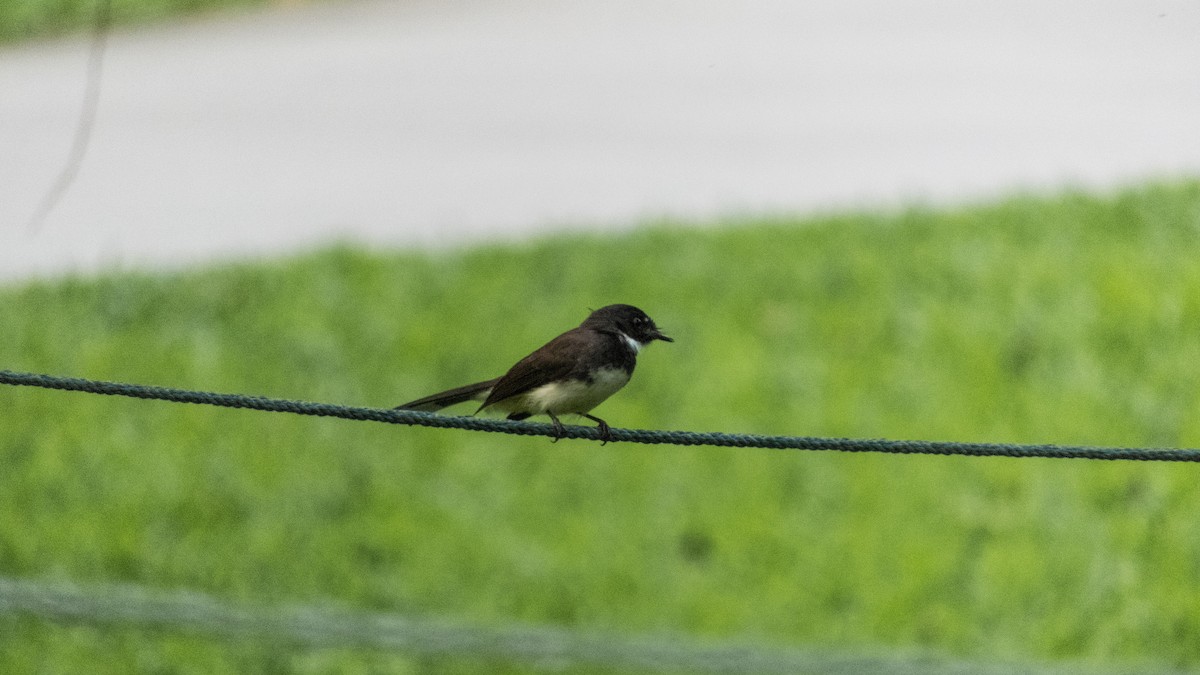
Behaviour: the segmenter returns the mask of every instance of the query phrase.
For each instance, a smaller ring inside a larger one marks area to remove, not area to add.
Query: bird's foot
[[[554,427],[556,435],[552,442],[556,443],[567,435],[565,427],[559,419],[552,413],[548,413]]]
[[[605,420],[585,413],[583,416],[597,423],[598,427],[599,436],[602,446],[613,440],[610,427]]]

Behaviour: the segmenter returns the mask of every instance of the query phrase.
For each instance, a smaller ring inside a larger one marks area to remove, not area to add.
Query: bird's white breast
[[[587,413],[625,385],[630,380],[630,374],[619,367],[595,371],[591,384],[583,381],[575,380],[546,384],[529,391],[523,397],[524,409],[534,414],[543,414],[550,411],[556,414],[579,413]]]

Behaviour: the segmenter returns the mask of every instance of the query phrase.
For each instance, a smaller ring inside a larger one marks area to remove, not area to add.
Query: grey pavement
[[[917,1],[711,1],[607,0],[603,2],[337,0],[195,19],[171,25],[118,30],[110,40],[93,143],[74,186],[36,234],[25,224],[65,160],[83,92],[87,42],[83,37],[0,49],[0,280],[115,267],[161,266],[299,250],[338,239],[396,246],[445,246],[565,228],[615,229],[660,216],[707,220],[730,214],[794,212],[924,201],[963,201],[1026,189],[1111,186],[1156,177],[1200,174],[1200,4],[1193,0]]]

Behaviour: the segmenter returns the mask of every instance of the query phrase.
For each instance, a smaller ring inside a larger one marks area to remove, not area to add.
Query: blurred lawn
[[[632,633],[680,632],[850,652],[926,649],[965,659],[1200,667],[1200,493],[1195,465],[953,458],[590,444],[307,418],[0,387],[0,574],[23,578],[190,588],[249,603],[335,602],[367,609],[500,623],[510,620]],[[955,209],[733,222],[710,228],[661,223],[614,237],[568,235],[447,253],[369,253],[346,247],[291,259],[162,275],[120,274],[0,288],[0,368],[383,407],[443,388],[491,376],[601,304],[627,302],[643,307],[678,341],[645,351],[631,385],[596,411],[616,426],[838,436],[1200,447],[1200,182],[1157,185],[1101,197],[1073,193]],[[389,670],[491,672],[488,664],[406,661],[402,656],[219,641],[130,630],[61,627],[3,617],[0,621],[0,671],[200,672]]]
[[[0,43],[32,38],[50,37],[72,32],[92,30],[97,22],[98,13],[97,9],[104,0],[3,0],[0,4]],[[285,2],[289,0],[111,0],[111,18],[118,23],[148,21],[193,14],[218,8],[239,5],[258,5]]]

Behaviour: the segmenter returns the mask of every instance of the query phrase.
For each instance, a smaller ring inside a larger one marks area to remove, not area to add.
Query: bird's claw
[[[597,423],[598,437],[601,441],[602,446],[613,440],[610,427],[603,419],[590,415],[585,415],[583,416]]]
[[[602,447],[612,440],[611,430],[606,422],[600,421],[598,425],[599,436],[601,440]]]
[[[551,420],[556,434],[552,442],[556,443],[566,436],[566,429],[559,419],[555,416],[551,415]]]

